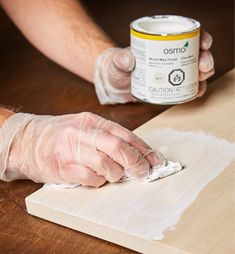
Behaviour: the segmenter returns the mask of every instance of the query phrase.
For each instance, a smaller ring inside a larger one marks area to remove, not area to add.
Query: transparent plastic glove
[[[22,178],[31,179],[36,182],[53,183],[64,183],[79,184],[98,187],[102,185],[107,181],[112,182],[118,181],[123,175],[125,169],[133,176],[141,179],[149,175],[149,167],[159,164],[160,160],[150,147],[146,143],[124,127],[91,113],[84,113],[60,116],[39,116],[28,114],[18,113],[8,118],[0,130],[0,176],[2,180],[9,181]]]
[[[135,59],[129,48],[124,49],[118,48],[110,48],[101,53],[96,62],[94,74],[94,82],[97,95],[99,100],[101,104],[112,104],[132,102],[138,101],[131,95],[131,71],[133,70],[135,63]]]
[[[206,79],[207,79],[213,75],[215,71],[214,66],[214,60],[212,55],[209,49],[212,45],[213,40],[210,34],[204,31],[202,31],[200,41],[200,46],[199,65],[199,88],[198,97],[200,97],[205,93],[207,88],[207,84]]]

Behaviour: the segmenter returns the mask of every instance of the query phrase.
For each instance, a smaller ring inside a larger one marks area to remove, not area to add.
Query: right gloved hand
[[[26,178],[34,180],[35,182],[80,184],[98,187],[102,185],[107,181],[112,182],[118,181],[123,175],[125,169],[133,176],[140,179],[144,178],[148,175],[150,166],[159,164],[160,160],[150,147],[142,140],[128,130],[121,126],[91,113],[84,113],[60,116],[39,116],[28,114],[18,113],[8,118],[0,129],[0,176],[2,180],[9,181],[16,179]]]

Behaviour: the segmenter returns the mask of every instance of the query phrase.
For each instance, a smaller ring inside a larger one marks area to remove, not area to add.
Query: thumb
[[[135,65],[135,60],[134,56],[131,52],[129,48],[125,48],[127,49],[121,49],[115,52],[113,58],[113,62],[114,66],[120,70],[121,71],[125,72],[129,72],[133,70]]]

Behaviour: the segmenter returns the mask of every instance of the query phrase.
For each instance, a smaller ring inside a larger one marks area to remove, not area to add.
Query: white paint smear
[[[164,235],[164,231],[173,229],[179,221],[183,213],[197,197],[206,185],[223,171],[235,157],[235,144],[213,136],[207,135],[202,132],[181,132],[171,129],[156,129],[142,134],[146,141],[154,148],[158,148],[166,158],[175,161],[181,161],[186,168],[174,175],[149,183],[134,181],[130,181],[114,184],[108,184],[101,188],[97,189],[81,187],[70,190],[61,190],[55,189],[55,191],[61,191],[61,196],[66,196],[67,204],[62,210],[65,212],[115,229],[121,231],[144,238],[158,240],[163,239]],[[53,199],[53,191],[44,197],[56,209],[61,210],[61,199]]]
[[[167,34],[176,33],[174,32],[180,33],[191,30],[194,28],[193,24],[184,20],[184,24],[183,22],[169,21],[168,22],[163,20],[163,21],[160,20],[156,22],[152,21],[144,21],[139,24],[139,27],[151,33],[151,32],[155,34]]]
[[[192,31],[200,27],[200,23],[198,21],[185,17],[173,15],[155,15],[155,16],[148,17],[150,16],[140,18],[136,20],[131,23],[131,27],[135,30],[139,32],[141,32],[149,34],[159,34],[163,35],[172,34],[178,34]]]

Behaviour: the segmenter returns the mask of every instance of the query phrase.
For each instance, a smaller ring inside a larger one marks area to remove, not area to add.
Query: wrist
[[[11,116],[15,114],[16,113],[12,111],[4,108],[0,108],[0,127],[2,127],[3,123]]]
[[[34,115],[22,113],[17,113],[17,114],[10,110],[6,110],[1,108],[1,115],[3,123],[0,129],[0,139],[1,143],[0,150],[0,180],[6,181],[10,181],[18,179],[24,179],[27,177],[21,172],[21,168],[19,166],[19,161],[20,155],[17,150],[20,148],[19,144],[21,144],[21,138],[23,135],[24,130],[27,124],[33,119]]]

